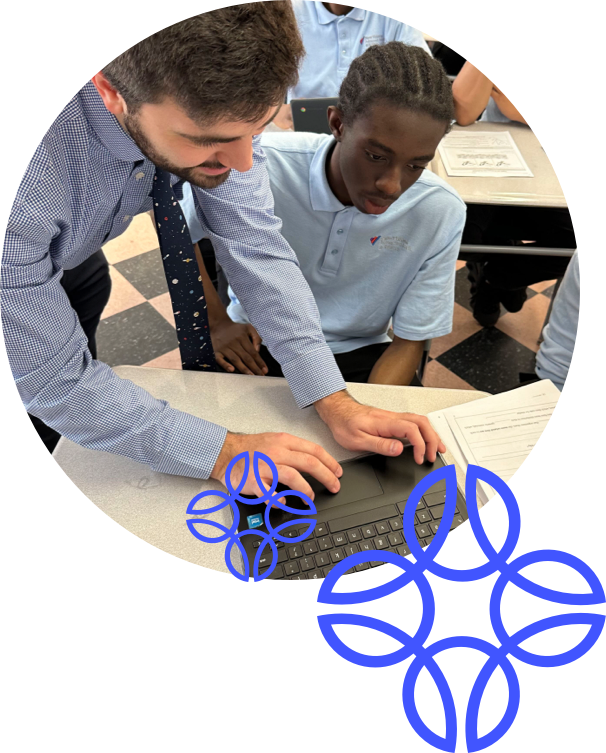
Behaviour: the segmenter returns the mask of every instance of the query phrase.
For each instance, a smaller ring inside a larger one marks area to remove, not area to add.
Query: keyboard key
[[[357,543],[353,543],[355,544],[351,544],[347,545],[344,549],[346,557],[347,556],[349,556],[358,552],[359,551],[359,547]]]
[[[342,546],[346,544],[347,544],[347,537],[345,533],[341,533],[333,535],[333,541],[335,546]]]
[[[394,518],[389,521],[392,531],[402,530],[403,528],[403,522],[401,518]]]
[[[272,554],[270,551],[269,553],[260,557],[259,562],[259,570],[263,569],[267,569],[271,564],[272,558]]]
[[[324,523],[318,523],[315,528],[315,534],[318,538],[322,536],[324,536],[328,533],[328,529],[326,524]]]
[[[364,562],[357,565],[356,564],[355,570],[359,572],[364,570],[369,569],[369,564],[368,562]]]
[[[398,533],[391,533],[387,537],[391,545],[395,547],[396,546],[404,543],[404,540],[402,536]]]
[[[373,541],[364,541],[359,544],[361,552],[362,551],[371,551],[375,549],[377,549],[376,548]]]
[[[345,558],[344,557],[343,550],[339,549],[337,549],[330,552],[331,560],[334,564],[340,561]]]
[[[387,519],[394,516],[396,512],[394,505],[392,504],[376,508],[367,511],[346,516],[329,522],[329,526],[331,533],[338,533],[349,529],[356,528]]]
[[[320,553],[315,556],[315,562],[317,567],[320,568],[330,564],[330,557],[328,553],[324,554],[325,553]]]
[[[298,544],[288,548],[288,552],[290,559],[296,559],[302,557],[303,555],[302,547]]]
[[[284,538],[294,538],[299,536],[297,529],[290,527],[281,531],[280,530],[280,535]]]
[[[433,533],[437,533],[440,525],[440,521],[433,521],[430,524],[430,528],[435,532]]]
[[[377,549],[381,549],[380,550],[388,548],[389,544],[389,543],[386,537],[377,537],[374,541],[376,550]]]
[[[300,574],[294,575],[288,578],[290,580],[302,580],[307,579],[307,575],[304,573]]]
[[[321,570],[317,569],[314,569],[314,570],[307,573],[307,578],[310,579],[322,579],[323,577]]]
[[[432,516],[428,508],[423,510],[418,510],[416,514],[416,519],[419,524],[428,523],[432,520]]]
[[[385,564],[383,561],[371,561],[370,564],[370,566],[374,568],[375,567]]]
[[[284,542],[280,541],[275,538],[273,539],[278,549],[285,547],[285,546]]]
[[[316,540],[306,541],[303,544],[303,550],[306,555],[312,554],[318,552],[318,546]]]
[[[379,522],[381,523],[377,523],[376,527],[378,535],[389,533],[391,529],[389,523],[387,522]]]
[[[282,563],[288,560],[288,556],[286,548],[281,550],[278,550],[278,556],[277,561],[278,563]]]
[[[332,569],[333,569],[334,565],[329,565],[331,566],[325,567],[322,569],[323,577],[327,577],[327,576]]]
[[[445,505],[446,492],[444,490],[443,492],[431,493],[425,494],[423,498],[429,508],[433,507],[437,505]]]
[[[451,530],[464,522],[465,522],[463,517],[461,516],[463,515],[455,515],[453,522],[453,525],[451,526]]]
[[[273,572],[268,576],[268,579],[280,579],[284,577],[284,571],[282,565],[277,565]],[[266,567],[264,570],[260,570],[259,573],[261,576],[267,569]]]
[[[261,542],[260,540],[257,540],[253,541],[253,548],[255,548],[255,549],[259,547]]]
[[[334,546],[333,545],[331,538],[328,536],[321,538],[318,542],[320,550],[322,551],[330,549]]]
[[[309,526],[305,526],[303,527],[298,529],[298,535],[301,536],[305,534],[308,530]],[[313,537],[313,532],[312,530],[310,537]]]
[[[376,531],[374,526],[372,525],[368,525],[362,529],[362,531],[364,538],[371,538],[375,536],[376,536]]]
[[[417,525],[415,526],[415,530],[417,533],[417,537],[420,537],[425,538],[432,535],[429,526],[424,524],[422,525]]]
[[[397,553],[405,557],[409,555],[410,555],[410,550],[406,544],[402,545],[397,547]]]
[[[299,564],[295,561],[289,561],[283,565],[286,576],[294,575],[299,573]]]
[[[442,518],[444,514],[445,505],[437,505],[431,508],[431,512],[433,519],[437,520]],[[459,514],[461,512],[457,506],[455,509],[455,514]]]
[[[348,531],[347,534],[349,542],[352,543],[359,541],[362,539],[362,535],[359,529],[353,529],[355,530]]]
[[[303,557],[300,561],[300,566],[302,571],[306,571],[310,570],[315,569],[316,565],[313,557]]]

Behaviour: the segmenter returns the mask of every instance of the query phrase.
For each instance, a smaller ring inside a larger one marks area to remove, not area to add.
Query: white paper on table
[[[453,131],[445,136],[438,148],[443,164],[449,177],[534,177],[513,139],[510,131],[489,132],[467,131]]]
[[[561,394],[550,380],[542,380],[518,389],[447,409],[443,412],[456,444],[467,464],[479,465],[493,472],[507,483],[536,444],[549,420]],[[480,481],[483,501],[487,501],[493,494],[490,486]]]

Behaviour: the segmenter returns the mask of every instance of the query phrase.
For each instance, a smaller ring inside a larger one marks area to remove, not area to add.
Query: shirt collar
[[[326,160],[328,154],[335,142],[333,138],[326,138],[315,153],[311,163],[309,177],[309,183],[311,204],[314,211],[338,212],[346,208],[337,198],[330,188],[326,174]]]
[[[326,9],[322,2],[315,2],[316,11],[319,24],[326,25],[334,22],[343,17],[344,16],[337,16]],[[357,21],[363,21],[365,17],[366,11],[358,8],[353,8],[347,15],[347,17]]]
[[[135,162],[146,159],[134,141],[121,126],[115,116],[108,111],[93,83],[89,81],[80,91],[80,95],[84,112],[88,122],[98,138],[114,157],[122,161]]]

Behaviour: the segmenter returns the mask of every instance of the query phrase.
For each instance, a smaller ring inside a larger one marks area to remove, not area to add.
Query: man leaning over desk
[[[133,215],[153,208],[158,184],[168,176],[178,199],[181,179],[193,183],[198,216],[211,238],[219,260],[239,286],[243,303],[273,356],[280,362],[300,408],[313,404],[340,444],[349,449],[398,455],[405,437],[414,445],[416,461],[433,460],[441,444],[425,417],[389,412],[361,405],[351,398],[323,336],[315,302],[275,218],[263,154],[255,138],[276,113],[288,87],[295,84],[302,46],[289,2],[262,2],[230,7],[193,17],[153,35],[114,60],[71,100],[48,131],[26,171],[10,215],[2,261],[2,318],[9,360],[22,399],[29,413],[81,446],[127,456],[160,472],[223,481],[228,463],[241,452],[261,451],[275,460],[281,483],[314,496],[300,472],[309,472],[333,492],[339,489],[340,465],[319,446],[288,434],[233,434],[225,428],[170,407],[91,357],[84,333],[61,284],[63,269],[72,269],[126,229]],[[244,492],[258,493],[255,481],[249,479]]]

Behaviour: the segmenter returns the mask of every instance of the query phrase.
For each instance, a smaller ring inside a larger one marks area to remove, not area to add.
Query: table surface
[[[452,131],[463,131],[496,132],[509,131],[533,174],[533,178],[503,177],[448,177],[438,151],[429,168],[450,184],[467,204],[486,204],[567,208],[566,200],[554,170],[546,154],[536,136],[530,128],[520,123],[493,123],[477,122],[469,126],[463,127],[455,125]]]
[[[55,459],[75,485],[101,510],[122,526],[145,541],[177,557],[212,569],[227,572],[224,558],[225,544],[205,544],[192,536],[187,528],[185,511],[190,500],[201,490],[223,488],[218,482],[161,474],[125,457],[83,448],[62,437],[54,453]],[[356,455],[339,446],[312,406],[302,410],[297,408],[285,379],[125,366],[114,369],[118,375],[143,387],[156,397],[168,400],[171,406],[223,425],[231,430],[246,433],[269,431],[286,431],[320,444],[340,462]],[[425,414],[436,410],[486,397],[485,392],[360,384],[348,384],[349,391],[361,402],[385,409]],[[207,517],[229,525],[231,519],[224,510]],[[465,484],[461,469],[457,469],[460,487]],[[448,451],[445,458],[448,463],[455,462]],[[234,546],[234,566],[239,565]]]

